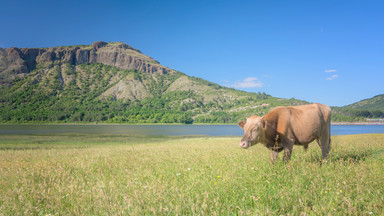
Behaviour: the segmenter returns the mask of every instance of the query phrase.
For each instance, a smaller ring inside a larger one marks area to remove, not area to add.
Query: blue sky
[[[161,64],[193,76],[200,77],[224,85],[251,92],[265,92],[275,97],[294,98],[336,106],[341,106],[384,93],[384,3],[380,1],[340,1],[336,0],[312,1],[261,1],[210,1],[206,0],[184,1],[149,1],[145,0],[129,1],[87,1],[22,1],[2,1],[0,9],[0,47],[45,47],[66,45],[89,44],[95,41],[121,41],[141,50],[145,54],[157,59]]]

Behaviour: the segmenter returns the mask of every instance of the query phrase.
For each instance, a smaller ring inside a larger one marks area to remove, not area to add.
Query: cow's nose
[[[247,148],[248,147],[248,143],[246,141],[242,141],[241,140],[240,145],[242,148]]]

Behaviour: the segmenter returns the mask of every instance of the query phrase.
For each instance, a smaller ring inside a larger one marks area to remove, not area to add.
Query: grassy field
[[[21,135],[16,136],[0,135],[0,215],[152,215],[384,215],[384,134],[339,136],[332,137],[332,150],[328,163],[320,164],[321,151],[317,144],[312,143],[306,153],[301,147],[295,147],[292,159],[288,164],[282,163],[280,154],[278,163],[271,165],[269,157],[269,150],[259,145],[245,150],[238,147],[239,137],[134,137],[110,135],[92,135],[69,134],[41,136]]]

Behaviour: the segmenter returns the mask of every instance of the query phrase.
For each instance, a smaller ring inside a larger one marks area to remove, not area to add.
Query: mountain
[[[340,107],[333,107],[332,110],[334,114],[333,116],[333,120],[338,121],[364,121],[367,119],[384,119],[384,94],[381,94],[368,99],[365,99],[355,103],[346,106]]]
[[[233,123],[252,114],[263,115],[272,108],[279,105],[295,105],[308,103],[294,99],[283,99],[273,97],[264,93],[250,93],[229,88],[195,77],[190,77],[185,74],[161,65],[159,62],[148,56],[144,55],[141,51],[121,42],[108,43],[99,41],[89,45],[43,48],[0,48],[0,122],[90,122],[135,123]]]
[[[384,94],[380,94],[371,98],[362,100],[358,102],[345,106],[345,108],[350,108],[364,110],[376,110],[383,111],[384,113]]]
[[[122,69],[134,69],[149,73],[159,73],[163,74],[173,71],[161,65],[157,61],[143,54],[138,50],[123,43],[108,43],[100,41],[88,46],[74,46],[64,47],[42,48],[21,48],[21,49],[13,47],[8,49],[0,49],[0,82],[5,83],[18,77],[22,77],[27,74],[36,69],[37,64],[41,67],[49,67],[55,64],[62,64],[67,63],[70,65],[75,65],[99,63],[116,67]]]

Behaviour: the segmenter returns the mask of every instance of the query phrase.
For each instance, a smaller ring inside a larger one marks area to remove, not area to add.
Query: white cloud
[[[339,77],[339,75],[337,74],[335,74],[331,76],[326,78],[326,80],[333,80]]]
[[[325,70],[326,73],[330,73],[337,72],[337,70],[331,69],[327,70]]]
[[[241,81],[236,81],[232,84],[228,84],[227,86],[229,87],[238,88],[260,88],[264,86],[264,83],[263,83],[255,77],[248,77]]]

